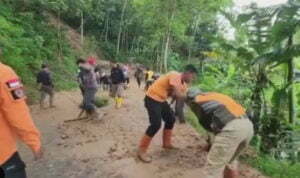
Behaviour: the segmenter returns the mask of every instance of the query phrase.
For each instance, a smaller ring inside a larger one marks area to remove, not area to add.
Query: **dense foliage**
[[[12,66],[21,77],[23,81],[28,88],[27,90],[30,99],[35,100],[31,97],[36,97],[37,88],[35,88],[35,75],[40,70],[41,64],[49,64],[51,69],[53,71],[55,84],[57,89],[65,89],[74,86],[74,82],[65,81],[66,75],[70,78],[74,78],[76,70],[75,62],[75,55],[74,51],[70,46],[65,37],[63,31],[59,32],[55,27],[49,24],[48,18],[45,14],[30,10],[25,10],[19,11],[14,4],[0,2],[0,44],[3,54],[1,62]]]

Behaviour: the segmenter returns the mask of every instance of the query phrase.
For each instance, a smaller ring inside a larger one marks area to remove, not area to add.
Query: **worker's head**
[[[85,64],[86,62],[84,59],[80,58],[76,61],[76,64],[79,66]]]
[[[187,94],[187,98],[188,100],[192,100],[199,95],[203,93],[203,92],[200,88],[196,87],[191,87],[190,89],[189,87]]]
[[[194,78],[196,77],[198,72],[197,73],[197,69],[192,65],[190,64],[186,66],[182,75],[182,80],[187,83],[191,83]]]
[[[43,69],[41,70],[46,70],[47,71],[49,69],[47,64],[42,64],[41,68]]]

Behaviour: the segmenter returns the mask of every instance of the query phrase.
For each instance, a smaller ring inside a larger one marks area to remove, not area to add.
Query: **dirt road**
[[[56,95],[56,103],[57,107],[53,109],[41,110],[36,106],[32,106],[32,114],[34,119],[42,134],[44,146],[46,150],[44,159],[37,162],[33,162],[31,152],[21,144],[21,155],[27,163],[28,178],[194,178],[198,178],[202,176],[195,172],[204,164],[206,155],[200,149],[204,143],[204,139],[196,133],[192,127],[188,125],[176,124],[174,142],[180,150],[166,152],[161,147],[161,133],[155,137],[150,149],[150,154],[152,154],[154,161],[150,164],[145,164],[136,159],[136,152],[138,143],[147,126],[148,122],[146,112],[143,106],[143,100],[144,94],[141,88],[139,90],[134,82],[131,87],[126,91],[126,105],[122,108],[116,111],[111,101],[111,105],[98,110],[103,115],[101,120],[93,121],[80,121],[64,123],[65,120],[74,119],[79,112],[78,106],[81,100],[80,91],[68,92],[61,92]],[[243,177],[252,178],[262,177],[256,171],[251,169],[246,166],[242,166],[243,173]]]

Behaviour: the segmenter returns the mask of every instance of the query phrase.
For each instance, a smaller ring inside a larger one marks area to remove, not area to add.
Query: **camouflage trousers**
[[[124,84],[112,84],[111,89],[111,95],[110,93],[111,97],[123,97]]]
[[[54,94],[54,88],[51,86],[45,86],[43,85],[40,90],[41,94],[40,99],[40,103],[41,107],[43,105],[47,95],[49,95],[49,100],[50,106],[53,106]]]
[[[244,119],[236,119],[230,122],[224,127],[220,133],[215,136],[213,144],[211,149],[207,157],[207,162],[205,166],[203,171],[206,178],[223,178],[223,173],[226,166],[227,166],[231,169],[237,170],[237,162],[236,160],[241,153],[248,145],[252,138],[254,133],[253,129],[253,125],[249,119],[242,118]]]

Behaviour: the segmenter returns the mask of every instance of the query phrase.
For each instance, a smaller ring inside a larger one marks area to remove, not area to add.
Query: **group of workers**
[[[146,163],[150,163],[153,159],[146,153],[153,138],[160,129],[163,121],[164,123],[162,142],[163,149],[176,149],[172,141],[173,130],[175,121],[175,115],[168,102],[169,98],[175,99],[178,103],[186,103],[196,115],[200,124],[208,131],[214,135],[213,143],[209,143],[205,146],[209,152],[207,156],[207,161],[199,176],[205,178],[239,178],[237,158],[248,145],[253,135],[253,125],[248,117],[244,108],[230,97],[220,93],[202,91],[198,88],[193,88],[188,89],[188,86],[196,76],[198,70],[192,65],[187,65],[183,73],[171,72],[158,78],[155,82],[148,87],[144,101],[149,117],[149,125],[141,139],[139,146],[137,155],[140,160]],[[180,104],[176,109],[181,110],[184,105]]]
[[[187,65],[182,73],[176,72],[171,72],[157,78],[153,77],[154,72],[147,69],[145,73],[142,68],[137,68],[134,75],[140,87],[143,76],[145,76],[146,84],[146,95],[144,99],[146,109],[149,116],[149,125],[141,139],[139,145],[137,155],[140,160],[146,163],[150,163],[153,160],[147,152],[153,138],[160,129],[162,125],[163,120],[164,124],[162,140],[162,148],[169,150],[176,149],[172,141],[172,137],[175,123],[175,115],[168,102],[170,98],[180,103],[186,103],[196,115],[200,124],[208,131],[214,134],[214,140],[208,148],[207,162],[203,169],[202,174],[198,177],[209,178],[235,178],[239,177],[236,159],[249,143],[253,135],[253,126],[250,120],[247,116],[244,108],[230,97],[220,93],[202,91],[198,88],[188,87],[197,75],[197,69],[192,65]],[[41,158],[43,154],[39,132],[32,121],[29,111],[25,101],[26,98],[21,80],[19,78],[11,68],[4,64],[0,63],[0,160],[0,177],[9,178],[26,178],[25,165],[18,153],[16,145],[18,137],[31,148],[36,159]],[[77,62],[79,68],[78,79],[79,84],[83,97],[82,108],[92,117],[97,117],[98,114],[94,105],[95,96],[97,91],[97,79],[96,60],[92,58],[87,60],[79,59]],[[124,89],[124,84],[129,83],[129,77],[124,70],[119,64],[115,64],[111,70],[111,94],[115,99],[118,108],[123,102],[122,90]],[[37,81],[40,85],[41,93],[41,107],[44,108],[44,99],[47,93],[50,97],[50,106],[53,107],[53,85],[48,67],[43,65],[42,70],[37,77]],[[182,109],[182,104],[178,108],[178,110]],[[0,60],[1,58],[1,48],[0,50]]]

